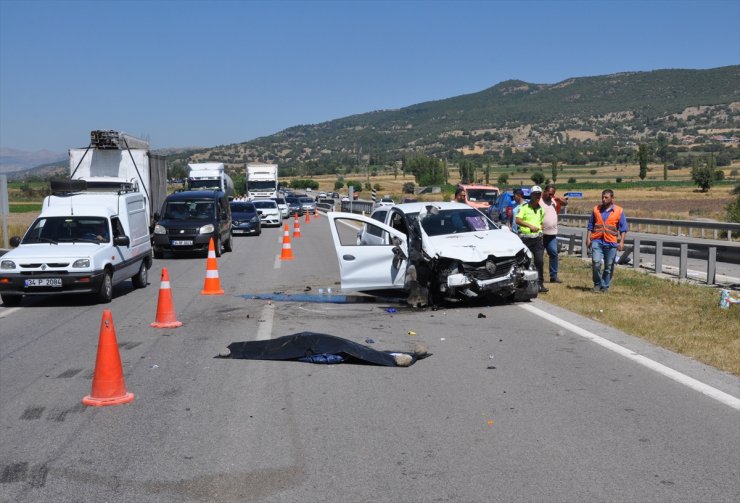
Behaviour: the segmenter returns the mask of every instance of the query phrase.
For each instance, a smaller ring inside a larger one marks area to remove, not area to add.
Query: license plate
[[[26,287],[62,287],[62,278],[43,278],[41,279],[26,279],[24,283]]]
[[[191,246],[193,245],[193,241],[191,240],[173,240],[172,243],[173,246]]]

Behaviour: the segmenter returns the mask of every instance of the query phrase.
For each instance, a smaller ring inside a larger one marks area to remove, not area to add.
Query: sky
[[[0,148],[61,152],[87,146],[91,129],[113,129],[148,138],[153,148],[227,145],[267,136],[296,125],[314,124],[365,112],[390,109],[477,92],[509,79],[550,85],[569,78],[670,68],[703,69],[740,64],[740,0],[671,1],[667,0],[617,1],[422,1],[400,0],[302,1],[172,0],[130,1],[0,0]]]

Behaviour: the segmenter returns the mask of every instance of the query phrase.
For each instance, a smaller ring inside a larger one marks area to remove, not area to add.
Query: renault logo
[[[184,234],[185,232],[184,228],[183,230],[182,228],[180,231],[180,234]]]
[[[46,270],[47,269],[47,265],[46,264],[42,264],[41,268],[42,270]]]

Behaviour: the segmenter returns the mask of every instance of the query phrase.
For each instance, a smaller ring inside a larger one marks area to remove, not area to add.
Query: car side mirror
[[[14,248],[18,247],[19,246],[21,242],[21,238],[18,236],[12,236],[9,241],[9,245]]]
[[[127,246],[127,248],[130,244],[130,238],[127,236],[117,236],[115,237],[114,238],[114,245],[117,246]]]

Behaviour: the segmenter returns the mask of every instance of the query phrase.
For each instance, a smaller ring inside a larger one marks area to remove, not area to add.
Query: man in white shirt
[[[549,271],[551,283],[563,283],[558,277],[558,243],[557,239],[558,231],[557,225],[560,208],[567,205],[567,198],[563,199],[555,197],[556,188],[551,184],[547,184],[544,190],[541,201],[541,205],[544,210],[543,235],[543,244],[549,258]]]

